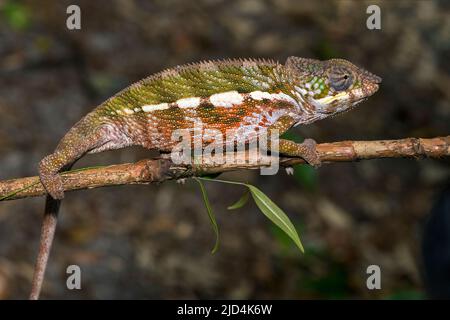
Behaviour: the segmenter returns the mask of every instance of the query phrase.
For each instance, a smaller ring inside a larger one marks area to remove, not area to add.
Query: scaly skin
[[[266,135],[275,129],[280,135],[295,125],[310,123],[348,110],[377,91],[380,78],[341,59],[322,61],[294,57],[290,57],[284,65],[268,60],[233,60],[199,63],[167,70],[132,85],[100,105],[76,124],[63,138],[54,152],[40,161],[39,172],[41,181],[48,193],[44,220],[42,228],[39,253],[37,259],[30,299],[38,299],[42,284],[56,225],[58,208],[64,192],[60,171],[69,169],[84,154],[136,145],[159,150],[163,152],[170,152],[175,143],[171,138],[175,129],[191,129],[198,123],[202,124],[202,134],[209,129],[215,129],[234,138],[239,142],[248,142],[262,134]],[[279,139],[279,153],[302,157],[309,163],[317,167],[320,163],[313,140],[307,138],[301,145],[287,140]],[[203,146],[210,142],[204,139]]]
[[[55,199],[62,199],[64,195],[62,181],[59,172],[69,167],[83,155],[133,145],[140,145],[146,148],[169,152],[176,142],[171,139],[172,132],[177,129],[189,129],[201,122],[204,129],[216,129],[234,135],[238,140],[247,142],[254,137],[274,129],[278,129],[280,135],[295,125],[310,123],[347,110],[376,92],[382,79],[344,60],[336,59],[325,61],[291,57],[283,65],[269,60],[231,60],[193,64],[167,70],[152,76],[130,86],[103,103],[82,119],[66,134],[53,153],[42,160],[39,167],[40,178],[47,192]],[[286,141],[280,141],[280,153],[302,157],[312,165],[320,165],[313,140],[307,139],[302,146]]]

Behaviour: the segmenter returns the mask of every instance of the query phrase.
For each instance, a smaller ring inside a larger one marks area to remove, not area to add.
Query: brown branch
[[[257,163],[245,163],[241,164],[229,163],[218,165],[204,163],[193,166],[189,165],[175,165],[169,160],[162,159],[144,160],[130,164],[113,165],[99,168],[68,172],[63,175],[65,191],[84,189],[88,189],[114,185],[160,183],[167,180],[184,178],[244,169],[256,169],[269,165],[274,158],[267,156],[260,156]],[[450,136],[426,139],[420,138],[409,138],[397,140],[362,141],[347,141],[318,144],[317,149],[323,163],[354,161],[366,159],[389,158],[417,158],[422,157],[441,158],[450,156]],[[4,200],[11,200],[46,195],[38,177],[26,177],[12,180],[0,181],[0,199],[9,196]],[[281,157],[279,161],[281,166],[287,167],[305,162],[301,158]],[[248,159],[248,155],[243,153],[235,153],[236,157],[242,160]]]
[[[218,164],[194,161],[195,165],[177,165],[168,159],[143,160],[133,164],[126,164],[95,168],[78,170],[62,173],[65,191],[115,185],[130,184],[146,184],[156,182],[161,182],[171,179],[177,179],[231,171],[241,169],[255,169],[270,165],[279,160],[281,166],[287,167],[304,162],[301,158],[266,156],[252,154],[251,162],[249,152],[235,152],[235,161],[219,165]],[[319,144],[317,148],[321,161],[325,163],[380,158],[443,157],[448,157],[450,153],[450,136],[427,139],[410,138],[398,140],[372,141],[348,141]],[[32,284],[30,299],[38,299],[42,285],[56,226],[58,209],[60,202],[47,197],[46,208],[41,233],[41,241]],[[42,195],[46,194],[37,176],[4,181],[0,181],[0,200],[10,200]]]

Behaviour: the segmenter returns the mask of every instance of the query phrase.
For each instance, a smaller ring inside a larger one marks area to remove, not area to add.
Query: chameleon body
[[[196,123],[201,123],[203,130],[214,129],[233,135],[239,140],[246,141],[277,128],[280,135],[295,125],[307,124],[348,110],[377,91],[381,79],[345,60],[335,59],[324,61],[294,57],[289,57],[284,65],[274,61],[247,59],[202,62],[169,69],[149,77],[131,85],[100,105],[74,125],[63,138],[54,152],[43,159],[39,166],[40,179],[48,193],[55,199],[62,199],[64,194],[60,171],[71,167],[74,162],[87,153],[92,153],[134,145],[140,145],[146,148],[169,152],[177,142],[172,140],[172,133],[177,129],[191,130]],[[302,145],[280,139],[279,153],[302,157],[312,165],[320,165],[313,140],[307,138]]]

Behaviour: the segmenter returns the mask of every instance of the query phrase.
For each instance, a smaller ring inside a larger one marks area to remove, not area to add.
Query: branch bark
[[[275,159],[270,156],[259,156],[256,163],[248,163],[248,153],[236,152],[235,157],[245,163],[229,163],[223,164],[199,163],[192,165],[177,165],[168,159],[147,159],[133,163],[107,166],[79,171],[75,170],[63,174],[64,187],[66,191],[130,184],[139,184],[160,183],[167,180],[178,179],[244,169],[257,169],[268,165]],[[361,141],[346,141],[317,144],[317,150],[323,163],[343,162],[383,158],[418,158],[422,157],[437,158],[450,157],[450,136],[427,138],[410,138],[395,140]],[[37,176],[0,181],[0,200],[12,200],[30,197],[42,196],[46,194],[44,189],[40,182]],[[303,159],[290,157],[279,157],[280,166],[287,167],[297,164],[305,163]]]

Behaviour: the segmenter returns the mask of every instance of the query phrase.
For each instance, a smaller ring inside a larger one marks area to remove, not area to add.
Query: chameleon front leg
[[[108,126],[104,125],[84,133],[83,126],[76,125],[66,134],[57,147],[53,154],[51,154],[42,159],[39,165],[39,174],[41,182],[48,193],[54,199],[63,199],[64,195],[64,191],[62,179],[59,172],[70,167],[80,158],[88,152],[110,142],[111,138],[108,130]]]
[[[279,153],[289,156],[300,157],[304,159],[307,163],[315,167],[319,167],[321,165],[321,161],[316,149],[316,142],[312,139],[306,139],[300,144],[294,142],[289,140],[283,139],[279,139]],[[272,125],[268,129],[270,137],[273,130],[278,130],[278,135],[281,135],[294,125],[297,122],[291,117],[286,115],[286,116],[281,117]],[[270,151],[270,139],[267,145]]]

